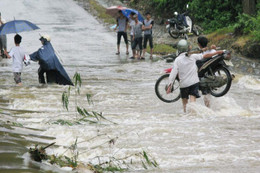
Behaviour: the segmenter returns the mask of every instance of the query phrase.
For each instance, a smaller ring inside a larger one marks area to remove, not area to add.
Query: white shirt
[[[207,50],[202,53],[203,55],[211,53],[215,53],[217,51],[214,49],[209,49],[211,50]]]
[[[199,82],[199,78],[198,75],[196,62],[197,60],[201,60],[203,57],[203,55],[201,54],[193,54],[189,56],[184,55],[187,53],[182,53],[175,59],[174,63],[173,68],[170,74],[169,79],[169,84],[173,83],[177,75],[178,74],[180,81],[180,88],[185,88],[195,84]]]
[[[23,66],[23,62],[25,54],[24,50],[20,46],[16,46],[14,47],[13,47],[9,53],[10,57],[11,56],[13,60],[12,68],[13,66],[13,72],[22,72]]]

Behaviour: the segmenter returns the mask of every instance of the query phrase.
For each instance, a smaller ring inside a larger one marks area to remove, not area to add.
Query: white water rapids
[[[205,107],[202,98],[198,100],[196,104],[190,105],[191,113],[183,114],[181,101],[169,104],[164,103],[157,98],[154,91],[155,81],[163,74],[163,70],[172,66],[163,60],[155,61],[131,61],[125,54],[125,46],[122,41],[120,56],[115,55],[116,49],[116,34],[108,30],[90,14],[71,0],[0,0],[0,11],[3,17],[8,21],[14,18],[29,20],[37,25],[42,29],[30,32],[26,32],[19,34],[23,37],[22,44],[28,54],[40,49],[39,32],[51,35],[53,45],[59,54],[63,65],[71,78],[75,72],[80,72],[82,80],[81,95],[78,99],[78,105],[98,112],[102,112],[105,117],[118,124],[104,123],[108,125],[91,125],[87,123],[79,125],[70,126],[53,124],[58,119],[72,120],[80,115],[75,115],[74,98],[69,103],[69,112],[62,108],[61,95],[69,86],[50,85],[41,87],[38,83],[37,70],[39,66],[36,62],[24,68],[22,75],[23,87],[14,87],[13,75],[11,67],[12,61],[8,59],[0,60],[0,98],[5,101],[0,102],[0,108],[12,114],[8,115],[0,113],[2,123],[12,122],[21,123],[23,127],[14,127],[12,132],[20,134],[26,141],[33,143],[41,142],[45,144],[56,142],[57,147],[51,147],[46,151],[50,154],[61,154],[78,139],[79,162],[87,163],[97,156],[114,156],[120,158],[145,150],[158,162],[160,168],[151,168],[144,170],[141,165],[128,171],[133,172],[163,172],[167,173],[178,172],[224,172],[247,172],[258,173],[260,168],[260,77],[237,74],[228,94],[220,98],[212,98],[210,109]],[[10,162],[0,162],[0,170],[14,167]],[[93,94],[94,105],[88,105],[85,93]],[[8,39],[8,51],[14,45],[13,40],[14,34],[9,34]],[[117,138],[114,145],[102,144],[113,138]],[[31,167],[26,161],[23,166]],[[97,135],[101,135],[95,139],[89,140]],[[41,129],[40,132],[29,128]],[[1,125],[1,131],[7,131]],[[46,168],[39,167],[42,171]],[[1,153],[5,149],[0,149]],[[21,157],[29,157],[25,155]]]

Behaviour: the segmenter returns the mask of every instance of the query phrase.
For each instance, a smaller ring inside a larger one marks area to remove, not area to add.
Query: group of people
[[[207,48],[208,40],[205,36],[201,36],[197,38],[198,44],[198,45],[202,53],[188,55],[190,54],[186,53],[191,49],[191,47],[186,40],[180,40],[177,45],[178,52],[179,54],[177,58],[176,58],[174,62],[173,69],[170,74],[169,78],[169,82],[167,90],[168,95],[171,92],[172,86],[177,76],[178,75],[180,83],[180,91],[183,105],[183,109],[185,113],[186,111],[186,106],[188,102],[189,99],[191,103],[192,102],[196,102],[196,98],[200,98],[199,91],[199,82],[198,69],[197,65],[199,64],[203,64],[206,60],[206,59],[211,57],[217,54],[221,54],[224,52],[221,50],[217,51],[216,52],[214,44],[210,49]],[[211,106],[210,105],[209,95],[208,91],[203,91],[204,98],[204,102],[207,107]]]
[[[40,40],[43,46],[37,51],[29,55],[29,60],[36,61],[38,61],[40,66],[38,70],[38,73],[39,83],[44,84],[46,83],[46,81],[44,75],[46,72],[47,83],[51,83],[55,83],[63,85],[73,85],[69,77],[55,54],[55,52],[50,42],[51,38],[47,35],[40,36]],[[21,74],[23,67],[24,61],[28,59],[23,48],[20,46],[22,39],[22,37],[18,34],[14,35],[14,40],[15,46],[11,48],[10,52],[4,51],[4,53],[7,57],[8,58],[12,58],[12,66],[14,78],[15,83],[20,86],[22,85]]]
[[[120,47],[121,37],[123,36],[126,46],[126,53],[128,56],[129,52],[129,47],[127,34],[127,30],[130,29],[131,45],[132,51],[132,55],[129,59],[134,59],[145,60],[145,55],[147,47],[147,43],[149,42],[150,50],[150,59],[152,59],[153,49],[153,41],[152,30],[154,23],[155,22],[151,19],[151,15],[148,11],[145,15],[145,20],[142,22],[138,20],[138,14],[131,12],[130,15],[129,20],[128,18],[124,16],[123,12],[121,10],[117,13],[119,13],[119,17],[117,19],[117,24],[115,30],[119,29],[118,30],[117,35],[117,50],[116,55],[120,55]],[[144,37],[143,35],[144,32]]]

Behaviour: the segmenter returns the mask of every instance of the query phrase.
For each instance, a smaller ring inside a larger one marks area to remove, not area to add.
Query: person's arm
[[[38,61],[39,60],[38,51],[35,52],[29,55],[31,60],[34,61]]]
[[[143,23],[142,25],[142,29],[143,31],[147,29]]]
[[[213,53],[204,54],[203,57],[204,58],[211,58],[213,56],[218,54],[222,54],[223,52],[223,50],[219,50],[221,51],[217,51]]]
[[[2,19],[0,15],[0,25],[3,25],[4,23],[3,24]]]
[[[175,60],[173,67],[173,68],[170,74],[169,79],[167,91],[167,93],[168,95],[171,91],[172,85],[174,81],[175,80],[178,73],[178,66],[176,61]]]
[[[116,30],[119,25],[118,19],[118,17],[116,21],[117,23],[117,24],[114,30],[116,31]]]
[[[12,51],[9,52],[9,55],[8,53],[5,49],[4,52],[4,53],[7,57],[8,58],[10,59],[11,58],[13,54],[12,55]]]
[[[149,29],[152,29],[153,25],[154,25],[154,21],[152,21],[149,27]]]
[[[128,26],[128,19],[126,17],[126,19],[125,32],[127,32]]]

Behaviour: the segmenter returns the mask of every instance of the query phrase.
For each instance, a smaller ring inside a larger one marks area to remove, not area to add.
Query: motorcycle
[[[192,20],[188,15],[188,11],[181,14],[179,14],[176,12],[174,13],[175,17],[170,19],[167,19],[166,24],[166,28],[169,33],[171,37],[176,38],[174,39],[181,37],[179,36],[183,36],[186,39],[188,39],[188,33],[192,33],[192,32],[197,36],[200,34],[197,26],[193,24]],[[188,4],[187,7],[188,9]]]
[[[203,92],[207,92],[216,97],[220,97],[226,94],[229,90],[231,86],[234,75],[230,73],[228,67],[233,65],[230,59],[231,55],[230,51],[224,51],[223,54],[216,55],[212,57],[201,61],[197,61],[198,70],[198,74],[200,79],[199,85],[199,89]],[[180,99],[180,89],[179,80],[178,75],[173,84],[171,89],[171,93],[167,94],[168,85],[169,79],[168,79],[171,72],[172,68],[170,68],[165,70],[165,74],[158,79],[155,84],[155,92],[158,98],[164,102],[169,103],[174,102]]]

